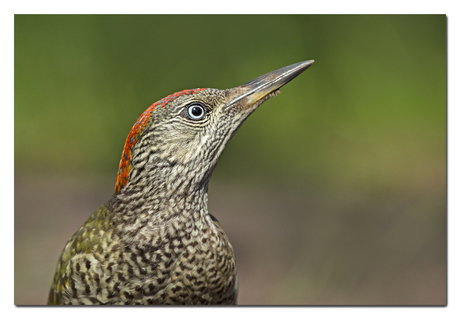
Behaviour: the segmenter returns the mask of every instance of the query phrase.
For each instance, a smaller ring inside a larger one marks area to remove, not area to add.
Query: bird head
[[[119,167],[115,190],[115,194],[124,192],[135,191],[140,187],[147,187],[152,191],[158,188],[170,193],[191,192],[201,187],[206,187],[215,166],[227,143],[247,117],[265,101],[278,93],[280,88],[309,67],[314,61],[310,60],[288,66],[266,74],[235,88],[224,90],[201,88],[181,91],[170,95],[151,105],[138,119],[127,137]]]

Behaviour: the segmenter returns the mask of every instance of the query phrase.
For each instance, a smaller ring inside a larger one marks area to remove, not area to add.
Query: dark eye
[[[203,106],[198,104],[193,104],[189,106],[187,111],[190,118],[194,120],[198,120],[203,118],[205,114],[205,110]]]

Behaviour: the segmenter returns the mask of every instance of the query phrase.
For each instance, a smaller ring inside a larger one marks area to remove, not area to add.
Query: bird
[[[154,103],[141,114],[127,136],[119,165],[113,196],[95,211],[67,242],[58,261],[48,298],[48,305],[237,305],[238,285],[234,251],[219,221],[208,212],[208,184],[215,167],[228,142],[245,120],[264,102],[280,92],[280,88],[311,66],[314,60],[307,60],[268,73],[239,86],[229,89],[198,88],[176,92]]]

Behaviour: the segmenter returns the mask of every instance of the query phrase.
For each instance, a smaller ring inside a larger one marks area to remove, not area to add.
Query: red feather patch
[[[115,194],[118,193],[122,186],[124,186],[127,182],[129,174],[132,169],[131,161],[132,157],[132,148],[136,143],[143,130],[147,124],[153,110],[156,106],[165,107],[169,103],[177,98],[181,96],[186,95],[194,94],[199,91],[204,90],[204,88],[196,88],[198,89],[185,90],[178,92],[172,94],[156,102],[146,109],[138,119],[132,128],[126,140],[121,158],[117,175],[117,179],[115,187]]]

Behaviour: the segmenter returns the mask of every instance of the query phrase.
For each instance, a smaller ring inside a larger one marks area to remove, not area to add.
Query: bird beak
[[[313,64],[314,60],[309,60],[307,61],[301,62],[284,67],[261,76],[246,83],[236,88],[238,95],[227,104],[226,109],[227,109],[236,104],[237,102],[245,100],[244,106],[256,104],[258,106],[267,99],[279,93],[278,89],[300,74]]]

